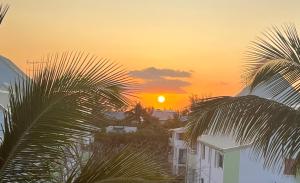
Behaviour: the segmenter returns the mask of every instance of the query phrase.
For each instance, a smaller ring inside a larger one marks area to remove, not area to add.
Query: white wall
[[[250,148],[241,150],[240,157],[240,170],[239,183],[297,183],[297,182],[294,176],[287,176],[282,173],[264,169],[261,161],[257,161],[250,157]],[[201,159],[201,147],[199,142],[195,154],[189,154],[188,160],[197,162],[188,162],[187,167],[188,165],[188,172],[187,183],[200,183],[200,178],[204,178],[205,183],[223,183],[223,168],[215,168],[215,153],[218,151],[206,145],[206,155],[205,159]],[[192,179],[192,169],[196,170],[197,175]],[[194,180],[193,182],[190,180]]]
[[[172,134],[170,140],[170,145],[173,150],[172,149],[173,154],[171,154],[172,173],[175,175],[178,175],[179,173],[179,168],[183,168],[187,166],[184,164],[180,164],[178,163],[179,159],[179,149],[187,149],[187,145],[186,144],[183,140],[179,140],[179,134],[183,132],[180,132],[172,131]]]
[[[195,153],[191,153],[187,154],[189,155],[188,159],[189,161],[187,165],[188,167],[188,172],[187,183],[199,183],[201,178],[203,178],[205,183],[223,183],[223,169],[218,167],[215,167],[215,153],[218,151],[208,146],[205,146],[205,159],[202,159],[201,148],[201,144],[202,143],[198,142]],[[193,171],[195,171],[196,175],[193,174]],[[189,162],[191,161],[196,161],[194,162]]]
[[[295,177],[291,176],[285,176],[281,173],[282,174],[278,176],[279,172],[273,172],[269,170],[263,168],[263,164],[261,161],[257,161],[252,158],[251,157],[249,148],[247,149],[241,150],[240,157],[240,183],[296,183]]]
[[[106,127],[106,132],[110,133],[113,132],[117,132],[116,128],[117,129],[121,129],[121,130],[125,132],[123,133],[132,133],[137,131],[137,127],[121,126],[110,126]]]
[[[202,159],[200,142],[199,144],[200,148],[199,147],[200,153],[200,164],[200,178],[204,178],[204,182],[207,183],[223,183],[223,168],[220,168],[215,166],[215,153],[218,151],[208,146],[205,146],[205,150],[206,154],[205,159]]]

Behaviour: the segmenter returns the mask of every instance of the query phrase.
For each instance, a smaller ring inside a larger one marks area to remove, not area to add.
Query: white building
[[[169,160],[172,166],[172,174],[178,176],[185,176],[186,183],[299,183],[300,181],[299,177],[295,177],[291,171],[288,161],[282,161],[284,168],[281,172],[265,169],[262,162],[254,159],[251,149],[251,144],[243,144],[245,145],[238,144],[231,138],[227,136],[222,136],[204,135],[198,138],[197,143],[194,149],[189,148],[183,139],[183,135],[185,131],[185,128],[177,128],[171,130],[170,144],[171,148],[170,158]]]
[[[176,112],[172,110],[167,110],[153,109],[150,113],[151,116],[157,118],[161,124],[165,123],[166,121],[174,119]],[[111,120],[118,121],[120,121],[125,120],[127,116],[126,112],[120,111],[109,111],[111,112],[106,112],[106,117]],[[179,119],[182,122],[186,122],[187,120],[187,116],[180,116]],[[143,117],[141,117],[141,120],[144,121]]]
[[[184,134],[184,128],[170,130],[174,133],[171,142],[172,146],[175,152],[173,156],[174,161],[172,161],[174,173],[177,174],[176,171],[180,165],[178,163],[178,157],[176,157],[176,153],[178,154],[178,147],[187,149],[186,177],[186,182],[189,183],[300,183],[300,177],[295,177],[294,172],[291,171],[291,163],[294,161],[290,159],[283,159],[277,163],[282,164],[283,169],[279,171],[270,170],[263,167],[263,162],[255,159],[251,150],[251,144],[237,144],[233,138],[229,136],[225,136],[203,135],[197,139],[197,143],[194,149],[188,148],[184,144],[181,146],[176,144],[182,144],[181,140],[178,138],[178,134]],[[251,94],[265,98],[270,98],[264,89],[260,88],[252,92]],[[242,96],[250,93],[249,89],[245,88],[236,96]],[[282,93],[279,97],[284,95]]]
[[[152,112],[152,116],[157,118],[162,121],[167,121],[165,120],[173,119],[175,114],[176,114],[176,112],[171,110],[166,110],[154,109]]]
[[[107,126],[106,128],[106,132],[109,133],[133,133],[137,131],[137,127],[125,126]]]
[[[26,77],[26,75],[12,62],[8,59],[2,56],[0,56],[0,105],[6,109],[9,101],[8,96],[8,89],[11,84],[15,82],[15,80],[21,77]]]
[[[195,151],[189,150],[188,157],[186,182],[189,183],[257,183],[299,183],[300,181],[299,177],[294,176],[287,161],[282,161],[284,168],[281,172],[265,169],[262,162],[254,159],[251,149],[251,144],[242,145],[235,143],[234,139],[227,136],[220,136],[204,135],[199,138],[198,139]]]
[[[183,138],[183,135],[185,131],[185,128],[178,128],[169,130],[170,132],[170,142],[171,150],[169,156],[169,162],[171,163],[172,169],[172,174],[178,176],[182,175],[183,176],[184,176],[186,171],[187,151],[187,146]]]
[[[110,111],[112,112],[107,112],[105,113],[107,118],[109,118],[111,120],[120,121],[125,119],[126,117],[126,116],[125,112],[119,111]]]
[[[155,109],[153,110],[151,115],[156,118],[161,122],[159,123],[163,123],[167,121],[167,120],[174,119],[174,117],[176,113],[175,111],[169,110],[165,110]]]
[[[12,62],[8,59],[2,56],[0,56],[0,124],[4,123],[3,122],[3,110],[6,110],[8,106],[9,102],[9,92],[8,90],[10,85],[15,82],[15,80],[21,77],[26,77],[26,75]]]

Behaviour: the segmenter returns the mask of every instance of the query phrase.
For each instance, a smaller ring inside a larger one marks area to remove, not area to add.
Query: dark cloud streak
[[[134,77],[144,79],[155,79],[165,77],[183,78],[187,78],[191,77],[191,72],[183,71],[168,69],[158,69],[154,67],[150,67],[142,70],[138,70],[132,71],[129,73]]]
[[[152,67],[151,67],[141,70],[135,70],[130,72],[130,75],[135,78],[141,79],[144,81],[141,85],[141,89],[145,92],[156,92],[161,91],[159,92],[179,93],[185,93],[184,87],[191,85],[191,83],[187,81],[186,81],[182,79],[187,79],[191,77],[192,73],[187,71],[183,71],[168,69],[160,69]]]

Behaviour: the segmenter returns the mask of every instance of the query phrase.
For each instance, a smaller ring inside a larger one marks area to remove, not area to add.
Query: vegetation
[[[95,153],[91,156],[82,169],[79,169],[81,173],[77,177],[77,172],[73,171],[66,182],[81,183],[92,183],[96,182],[103,183],[124,183],[159,182],[167,182],[167,175],[160,165],[153,161],[154,158],[152,154],[149,154],[148,150],[144,149],[134,150],[131,148],[126,147],[121,149],[116,152],[112,151],[103,155],[102,153]]]
[[[118,121],[111,121],[107,126],[111,125],[120,126],[134,126],[138,128],[137,132],[133,133],[108,133],[103,130],[95,135],[95,146],[99,146],[104,147],[104,149],[112,147],[117,149],[127,145],[129,145],[133,148],[138,149],[147,149],[152,152],[155,157],[161,162],[167,164],[168,155],[169,149],[169,134],[168,130],[172,128],[181,127],[185,124],[174,117],[174,119],[170,119],[163,124],[156,118],[151,116],[151,110],[148,109],[141,106],[141,104],[137,104],[133,108],[124,113],[128,116],[124,120]],[[139,109],[143,115],[133,115],[139,113],[131,112],[137,110],[135,109]],[[140,117],[143,119],[142,122],[138,122],[134,119],[140,119]]]
[[[145,128],[140,128],[137,132],[133,133],[125,133],[121,134],[117,133],[100,133],[96,135],[95,142],[97,147],[101,147],[105,149],[110,148],[114,148],[118,149],[128,145],[135,149],[148,149],[149,152],[151,152],[157,161],[162,163],[167,168],[169,147],[169,138],[167,131],[159,127],[147,127]]]
[[[247,64],[247,71],[244,76],[250,92],[254,92],[260,88],[264,89],[271,99],[261,98],[250,94],[245,96],[229,97],[218,97],[202,99],[194,107],[190,116],[190,121],[188,125],[187,136],[191,143],[195,142],[197,137],[204,133],[234,135],[238,143],[247,143],[252,142],[254,152],[256,152],[257,158],[262,158],[266,167],[282,169],[283,164],[278,163],[287,158],[292,158],[296,160],[293,168],[300,170],[300,157],[299,148],[300,142],[299,138],[300,132],[300,114],[297,108],[299,103],[300,51],[300,39],[294,26],[285,26],[280,29],[276,27],[265,33],[264,38],[260,38],[252,44],[250,51],[247,54],[250,60]]]
[[[133,108],[126,112],[126,117],[125,121],[130,122],[135,122],[139,124],[142,124],[144,122],[148,123],[152,121],[157,121],[157,119],[154,119],[151,115],[153,109],[149,108],[147,108],[143,107],[141,103],[137,103]]]
[[[1,24],[9,8],[9,6],[7,5],[1,5],[0,3],[0,24]]]
[[[58,170],[64,163],[64,156],[68,149],[97,130],[93,122],[95,116],[94,109],[102,112],[128,104],[127,95],[131,85],[131,81],[126,72],[120,69],[118,65],[109,63],[109,61],[82,53],[65,53],[61,55],[51,55],[45,58],[46,66],[35,71],[31,77],[19,78],[9,90],[10,94],[8,111],[4,111],[3,138],[0,144],[0,182],[56,182],[63,182],[55,178]],[[63,181],[71,183],[90,182],[143,182],[152,181],[156,182],[170,180],[162,168],[144,151],[138,152],[125,149],[109,157],[100,157],[95,154],[90,157],[86,164],[75,166],[73,170]],[[1,21],[8,10],[2,6],[0,10]]]
[[[153,158],[162,163],[163,167],[171,172],[170,165],[168,161],[170,149],[169,148],[169,129],[176,128],[184,126],[184,122],[180,121],[181,112],[178,112],[174,117],[174,119],[168,119],[165,123],[161,124],[159,120],[151,116],[151,109],[144,108],[141,104],[137,104],[131,109],[126,112],[127,116],[124,120],[118,121],[112,121],[107,125],[126,126],[134,126],[138,128],[137,132],[131,133],[108,133],[104,131],[97,133],[95,136],[94,150],[98,151],[100,149],[113,149],[113,151],[117,150],[129,145],[131,148],[139,150],[142,149],[147,149],[152,154]],[[135,113],[136,109],[139,109],[143,115],[137,115],[137,118],[131,117],[135,114],[141,114],[141,113]],[[140,123],[135,120],[140,118],[142,116],[142,122]]]

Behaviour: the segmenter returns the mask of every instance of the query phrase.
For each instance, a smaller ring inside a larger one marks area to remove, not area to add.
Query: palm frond
[[[9,8],[9,6],[7,5],[0,5],[0,24],[1,24]]]
[[[9,111],[5,113],[3,141],[0,146],[0,180],[3,182],[21,182],[27,179],[34,181],[48,180],[49,176],[45,176],[44,172],[49,170],[49,165],[42,162],[56,162],[62,155],[61,147],[67,146],[81,138],[96,130],[96,128],[91,122],[93,119],[93,109],[96,108],[100,109],[104,112],[109,107],[116,107],[127,104],[126,94],[128,93],[131,80],[125,71],[120,69],[118,65],[110,63],[106,60],[101,59],[82,53],[65,53],[61,55],[52,55],[47,57],[42,61],[47,61],[47,66],[38,69],[34,72],[32,78],[21,78],[10,88],[10,96]]]
[[[138,183],[143,182],[166,182],[171,180],[164,169],[162,168],[160,164],[155,161],[153,156],[144,149],[139,151],[131,149],[130,147],[126,147],[121,150],[117,152],[111,152],[109,156],[105,157],[99,156],[98,154],[94,154],[89,160],[85,166],[81,171],[80,175],[73,181],[69,181],[67,182],[80,183],[105,183],[114,182],[119,183],[134,182]]]
[[[140,178],[127,178],[124,177],[120,178],[113,178],[105,180],[94,182],[97,183],[166,183],[171,181],[169,180],[160,180],[162,181],[156,180],[147,180]]]
[[[282,168],[282,164],[279,163],[285,158],[296,158],[298,169],[300,166],[300,155],[299,150],[300,144],[300,140],[299,136],[300,132],[300,125],[299,121],[300,117],[300,111],[296,110],[285,105],[274,101],[250,95],[249,96],[237,97],[224,97],[210,98],[198,103],[194,108],[189,118],[190,121],[187,126],[187,132],[186,134],[191,144],[195,143],[199,136],[207,133],[217,135],[223,134],[235,137],[237,142],[242,144],[247,143],[252,143],[253,152],[255,152],[256,158],[262,158],[266,167],[275,169]]]
[[[260,68],[254,76],[249,86],[251,91],[256,88],[263,87],[265,91],[264,92],[277,101],[284,103],[289,106],[293,106],[299,103],[300,95],[299,96],[300,86],[299,82],[300,78],[300,65],[286,60],[274,60],[274,61],[267,63]]]
[[[247,84],[256,73],[258,69],[266,63],[276,60],[284,60],[289,61],[295,64],[300,64],[300,40],[296,29],[294,25],[286,25],[281,28],[275,27],[265,32],[261,38],[257,38],[257,40],[252,43],[249,50],[246,54],[248,60],[245,66],[245,73],[243,76]]]

